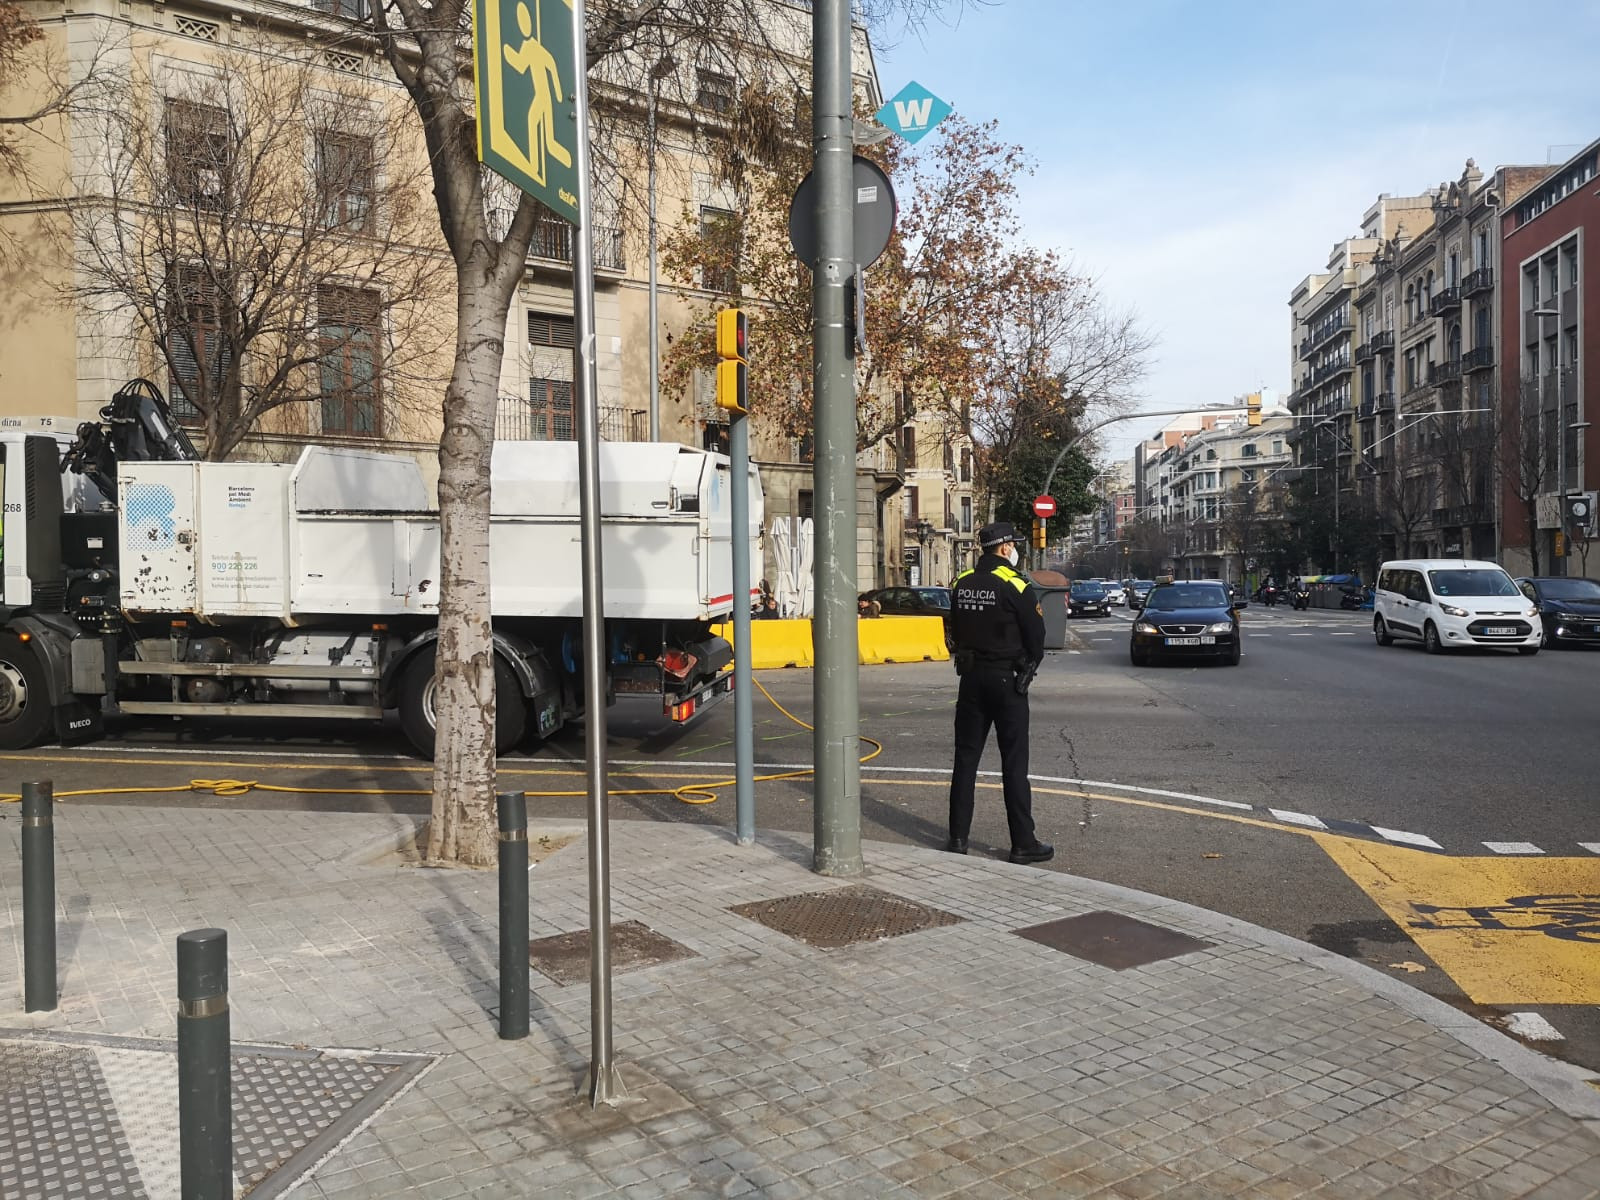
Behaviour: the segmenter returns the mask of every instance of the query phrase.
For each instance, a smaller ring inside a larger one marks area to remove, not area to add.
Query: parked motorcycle
[[[1309,609],[1311,594],[1308,588],[1301,587],[1294,590],[1292,594],[1292,608],[1297,611]]]
[[[1357,611],[1369,605],[1368,596],[1371,589],[1361,588],[1344,588],[1340,600],[1340,606],[1341,610]]]

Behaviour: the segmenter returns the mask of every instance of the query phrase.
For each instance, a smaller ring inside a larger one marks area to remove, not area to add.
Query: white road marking
[[[1371,827],[1375,833],[1389,841],[1433,849],[1442,849],[1441,845],[1432,839],[1423,835],[1380,827],[1373,825]]]
[[[1481,843],[1493,853],[1501,855],[1540,855],[1545,853],[1541,848],[1531,842],[1496,842],[1486,841]]]
[[[1541,1041],[1551,1041],[1564,1040],[1564,1036],[1546,1019],[1540,1014],[1532,1012],[1518,1012],[1508,1014],[1506,1021],[1506,1029],[1514,1035],[1528,1040]]]
[[[1269,808],[1268,811],[1277,819],[1287,823],[1325,830],[1327,826],[1318,818],[1311,815],[1290,811]]]
[[[1354,637],[1358,635],[1351,632],[1334,632],[1329,635],[1332,636],[1339,636]]]
[[[1315,635],[1309,633],[1292,633],[1288,636],[1295,637],[1311,637]]]
[[[1249,633],[1245,635],[1254,638],[1269,638],[1274,635],[1259,633]]]
[[[1600,855],[1600,842],[1581,842],[1577,844],[1583,849],[1591,853]]]

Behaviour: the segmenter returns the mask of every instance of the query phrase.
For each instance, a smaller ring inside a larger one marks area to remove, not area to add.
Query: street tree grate
[[[1121,914],[1107,911],[1098,911],[1062,919],[1012,931],[1018,936],[1115,970],[1129,969],[1209,948],[1215,944]]]
[[[955,924],[962,918],[864,885],[853,885],[820,892],[793,895],[732,906],[728,911],[750,919],[807,944],[821,948],[837,948]]]
[[[694,951],[636,921],[625,921],[611,925],[611,966],[614,974],[644,969],[666,963],[697,957]],[[529,946],[531,965],[542,974],[562,986],[588,980],[590,964],[590,933],[585,929],[532,941]]]

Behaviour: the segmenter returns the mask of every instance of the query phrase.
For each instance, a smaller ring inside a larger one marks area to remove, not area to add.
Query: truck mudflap
[[[67,703],[54,706],[53,716],[56,735],[63,745],[93,741],[102,736],[104,728],[100,708],[74,698]]]

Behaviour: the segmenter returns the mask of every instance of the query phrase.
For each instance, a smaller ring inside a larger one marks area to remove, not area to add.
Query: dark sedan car
[[[1549,647],[1584,645],[1600,646],[1600,583],[1590,579],[1573,577],[1529,577],[1517,580],[1518,588],[1538,607],[1544,631],[1544,644]]]
[[[909,586],[884,588],[864,593],[860,598],[878,603],[880,615],[907,615],[948,617],[951,608],[950,589],[941,587]]]
[[[1236,666],[1242,658],[1238,612],[1231,604],[1226,584],[1187,581],[1158,585],[1151,590],[1141,613],[1132,625],[1130,656],[1134,666],[1143,666],[1167,659],[1209,659]]]
[[[1103,583],[1088,581],[1075,581],[1070,586],[1068,598],[1070,614],[1074,616],[1084,615],[1109,616],[1110,601]]]

